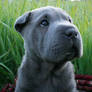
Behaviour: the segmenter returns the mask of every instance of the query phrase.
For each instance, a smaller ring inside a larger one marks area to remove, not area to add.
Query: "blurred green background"
[[[17,70],[21,62],[23,54],[24,54],[23,41],[22,37],[15,31],[14,27],[14,23],[17,17],[23,14],[24,12],[32,10],[36,8],[42,7],[45,6],[54,6],[62,8],[68,12],[71,16],[73,18],[74,24],[76,24],[77,25],[82,36],[83,40],[84,53],[82,58],[74,60],[73,64],[75,65],[75,73],[78,74],[83,74],[92,75],[92,0],[84,0],[80,1],[72,2],[68,0],[0,0],[0,89],[7,83],[13,83],[14,81],[14,79],[17,75]]]

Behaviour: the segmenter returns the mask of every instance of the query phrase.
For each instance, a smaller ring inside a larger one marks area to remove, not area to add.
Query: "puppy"
[[[18,78],[16,86],[15,92],[78,92],[76,88],[76,83],[74,77],[73,64],[72,66],[71,60],[77,57],[81,57],[83,52],[83,49],[81,36],[77,28],[73,23],[71,18],[66,12],[59,8],[49,6],[41,8],[37,9],[36,9],[30,12],[28,12],[18,18],[15,23],[15,28],[22,36],[24,40],[24,42],[25,54],[18,72]]]

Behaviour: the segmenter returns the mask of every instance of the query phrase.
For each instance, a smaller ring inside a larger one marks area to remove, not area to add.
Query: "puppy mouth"
[[[77,49],[73,48],[72,50],[66,53],[64,58],[63,61],[64,61],[63,63],[61,59],[58,63],[53,63],[55,64],[54,71],[56,71],[60,69],[66,62],[72,60],[78,56],[78,54]]]

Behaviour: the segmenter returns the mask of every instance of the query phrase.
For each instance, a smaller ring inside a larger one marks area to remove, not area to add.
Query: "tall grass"
[[[14,23],[17,17],[21,15],[26,11],[27,11],[44,6],[50,5],[62,8],[65,9],[72,17],[75,25],[76,24],[78,26],[79,30],[81,33],[83,39],[84,49],[84,54],[82,58],[74,60],[75,68],[75,72],[79,74],[92,74],[92,31],[91,33],[92,27],[92,1],[90,0],[79,2],[73,2],[58,0],[39,0],[39,2],[35,0],[30,1],[28,0],[13,0],[13,2],[9,3],[8,0],[2,1],[4,0],[0,0],[0,89],[5,83],[10,82],[14,83],[14,78],[16,77],[17,73],[16,73],[19,66],[21,62],[23,54],[24,54],[23,41],[22,37],[15,31],[14,27]]]

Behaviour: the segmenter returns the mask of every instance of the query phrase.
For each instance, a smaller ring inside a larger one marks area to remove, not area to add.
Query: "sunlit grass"
[[[8,0],[2,1],[4,0],[0,0],[0,89],[5,83],[9,82],[13,82],[14,78],[14,75],[16,78],[16,72],[21,62],[23,54],[24,54],[23,41],[22,37],[17,33],[16,32],[14,28],[14,23],[17,17],[21,15],[25,12],[30,10],[44,6],[50,5],[62,8],[65,9],[72,17],[75,25],[76,24],[78,26],[79,30],[81,33],[83,39],[84,49],[84,54],[82,58],[80,59],[74,60],[77,61],[73,63],[75,63],[75,72],[79,74],[88,74],[92,75],[92,31],[91,33],[92,27],[92,1],[90,0],[85,1],[87,2],[82,1],[82,2],[67,2],[59,0],[39,0],[38,1],[32,0],[34,1],[26,0],[13,0],[13,2],[12,3],[8,3]]]

